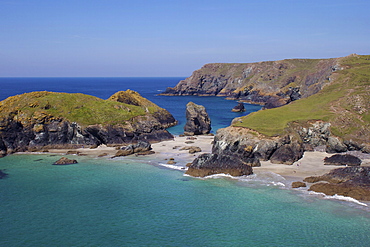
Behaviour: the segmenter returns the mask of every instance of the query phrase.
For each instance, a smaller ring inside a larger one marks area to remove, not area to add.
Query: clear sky
[[[115,0],[0,0],[0,76],[136,76],[190,76],[192,72],[207,63],[218,62],[253,62],[291,58],[324,58],[345,56],[352,53],[363,54],[370,54],[370,0],[364,0],[241,0]]]

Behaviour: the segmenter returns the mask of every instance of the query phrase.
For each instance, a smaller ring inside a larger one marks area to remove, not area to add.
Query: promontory
[[[66,148],[89,147],[105,144],[125,144],[144,140],[148,142],[155,142],[172,139],[174,137],[165,129],[178,123],[169,112],[141,96],[135,90],[119,91],[106,100],[101,99],[93,96],[77,93],[72,94],[51,92],[44,91],[27,93],[10,97],[0,102],[0,156],[19,151],[36,151],[51,148]]]

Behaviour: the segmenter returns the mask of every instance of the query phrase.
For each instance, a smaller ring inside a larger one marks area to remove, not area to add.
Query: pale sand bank
[[[196,136],[194,140],[185,136],[183,137],[177,136],[172,140],[152,144],[152,150],[156,153],[147,157],[152,157],[159,162],[166,163],[171,157],[176,163],[176,165],[185,167],[187,163],[191,162],[199,155],[203,153],[210,153],[212,148],[213,136]],[[305,152],[303,158],[292,165],[274,164],[269,161],[261,161],[261,167],[254,167],[253,170],[255,174],[267,172],[272,172],[291,179],[302,180],[306,177],[323,175],[333,169],[341,167],[324,165],[324,158],[333,155],[323,152],[315,152]],[[79,155],[86,155],[96,157],[106,154],[104,157],[113,157],[117,151],[114,147],[107,147],[103,145],[95,149],[83,148],[71,150],[72,149],[50,149],[49,152],[52,153],[64,154],[70,150],[79,152]],[[188,150],[182,150],[180,149],[187,146],[192,146],[201,147],[202,152],[190,154]],[[362,159],[362,165],[370,166],[370,155],[365,155]]]

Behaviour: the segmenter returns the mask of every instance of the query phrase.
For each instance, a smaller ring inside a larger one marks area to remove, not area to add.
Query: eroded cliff
[[[337,58],[331,59],[292,59],[254,63],[213,63],[204,65],[201,69],[194,71],[192,75],[184,80],[179,82],[175,87],[167,89],[162,95],[184,95],[215,96],[222,96],[247,102],[265,105],[266,108],[272,108],[284,105],[301,98],[305,98],[318,92],[329,82],[330,75],[339,68]]]

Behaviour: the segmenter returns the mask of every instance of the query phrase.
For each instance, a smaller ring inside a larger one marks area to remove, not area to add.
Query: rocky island
[[[94,147],[104,144],[108,145],[133,143],[143,140],[150,142],[155,142],[172,139],[174,137],[165,129],[178,123],[173,116],[166,110],[158,106],[131,90],[116,93],[106,100],[91,96],[78,93],[74,94],[49,92],[34,92],[10,97],[0,102],[0,152],[1,156],[15,152],[24,151],[39,151],[51,148],[69,148]]]

